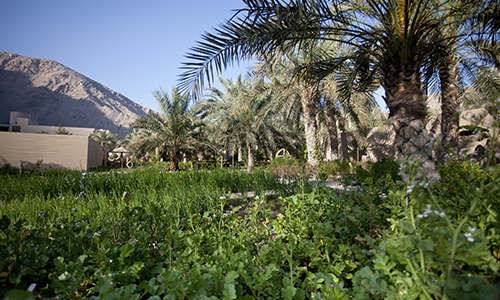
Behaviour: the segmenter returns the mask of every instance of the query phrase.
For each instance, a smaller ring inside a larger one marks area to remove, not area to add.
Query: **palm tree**
[[[440,4],[424,0],[376,0],[354,1],[349,5],[343,1],[303,1],[297,0],[286,3],[270,0],[245,0],[246,8],[239,10],[235,16],[218,28],[214,34],[208,33],[202,36],[203,41],[198,44],[187,57],[194,62],[184,64],[186,71],[181,77],[181,88],[193,90],[195,96],[203,85],[205,77],[210,80],[214,71],[219,72],[234,60],[271,53],[277,49],[284,52],[308,41],[327,39],[347,43],[355,50],[345,56],[311,64],[313,70],[324,76],[330,74],[346,61],[356,63],[356,67],[351,71],[357,73],[358,79],[378,77],[385,92],[384,100],[390,111],[389,120],[396,133],[396,150],[399,157],[411,157],[421,162],[429,180],[435,181],[439,175],[430,156],[429,142],[430,138],[425,128],[426,107],[421,78],[421,70],[435,50],[435,45],[441,37],[436,33],[441,23],[432,13],[438,9],[442,9],[442,18],[448,14],[446,7],[430,6]]]
[[[161,89],[153,92],[153,95],[158,102],[161,113],[151,113],[146,116],[140,117],[132,122],[130,126],[136,128],[143,129],[148,137],[144,139],[144,148],[150,150],[158,148],[162,151],[167,153],[170,159],[170,171],[176,171],[180,168],[178,164],[180,158],[181,152],[185,152],[195,150],[195,146],[197,142],[197,137],[200,133],[200,129],[201,123],[195,121],[194,111],[190,106],[190,97],[187,95],[182,95],[178,89],[173,88],[171,98]]]
[[[294,70],[298,68],[304,63],[310,62],[315,50],[320,49],[312,46],[294,49],[286,53],[273,53],[272,57],[269,57],[265,60],[261,61],[258,67],[258,72],[271,76],[275,70],[279,67],[282,74],[289,78],[285,84],[287,89],[293,89],[300,100],[302,111],[302,121],[304,128],[307,156],[307,160],[309,165],[314,167],[318,165],[318,161],[316,153],[317,139],[317,122],[316,122],[318,110],[317,104],[321,95],[320,83],[312,76],[304,72],[299,76],[291,76]],[[282,99],[295,101],[296,97],[282,97]],[[288,92],[286,95],[289,96]]]
[[[242,124],[234,116],[233,111],[238,99],[247,87],[247,86],[241,75],[235,81],[231,78],[227,79],[220,77],[219,80],[223,88],[223,91],[216,88],[209,88],[209,93],[205,95],[205,100],[197,104],[196,109],[201,119],[206,118],[207,128],[206,132],[211,134],[212,148],[220,148],[224,147],[226,152],[226,160],[230,154],[233,155],[237,150],[241,159],[241,150],[243,138],[241,133],[244,129]]]
[[[90,136],[93,140],[97,142],[106,149],[111,150],[116,146],[117,142],[118,135],[117,134],[113,134],[108,130],[95,130]]]
[[[276,152],[277,148],[281,146],[281,143],[290,144],[294,143],[293,136],[288,122],[282,120],[279,115],[274,113],[272,104],[273,95],[262,80],[243,80],[240,76],[236,81],[220,79],[225,91],[225,93],[217,89],[212,89],[206,100],[198,104],[206,122],[211,124],[211,126],[218,129],[215,132],[223,142],[229,141],[238,148],[246,144],[248,156],[248,170],[253,170],[255,163],[255,155],[258,148],[271,152]]]

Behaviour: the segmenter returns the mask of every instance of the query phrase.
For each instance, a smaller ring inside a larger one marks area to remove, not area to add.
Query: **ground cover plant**
[[[303,179],[289,186],[280,184],[277,176],[258,170],[251,174],[217,169],[208,171],[167,173],[152,169],[99,173],[42,170],[24,175],[22,179],[15,175],[2,175],[0,190],[0,294],[8,299],[213,299],[498,299],[499,291],[500,226],[498,222],[500,168],[481,168],[469,162],[455,162],[441,167],[442,180],[431,187],[416,177],[418,166],[410,161],[400,166],[413,176],[409,184],[394,179],[361,182],[361,186],[342,192],[328,188],[313,188]],[[228,196],[234,192],[252,195],[249,199],[232,199]],[[380,165],[374,167],[364,171],[373,173]],[[350,183],[347,177],[343,182],[347,187]],[[270,189],[276,193],[265,195]]]

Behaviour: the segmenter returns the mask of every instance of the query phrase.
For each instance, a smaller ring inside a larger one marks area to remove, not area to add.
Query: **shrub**
[[[9,164],[4,164],[4,165],[0,167],[0,174],[7,174],[16,173],[20,170],[18,168],[14,167]]]
[[[298,174],[303,172],[303,168],[305,165],[305,163],[300,161],[285,157],[279,157],[270,162],[271,163],[267,166],[267,170],[279,177],[289,179],[296,178]]]
[[[319,167],[319,171],[320,173],[324,173],[330,176],[345,175],[346,175],[350,172],[351,168],[350,162],[346,160],[336,160],[332,161],[328,161],[321,163]]]
[[[399,181],[402,179],[399,173],[399,163],[395,160],[391,158],[384,158],[374,163],[369,164],[366,169],[360,166],[356,167],[355,178],[356,180],[363,184],[370,185],[384,185],[388,180],[394,182]]]

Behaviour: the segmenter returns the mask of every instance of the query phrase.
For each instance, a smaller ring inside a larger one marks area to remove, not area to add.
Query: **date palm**
[[[432,181],[439,178],[428,148],[430,137],[425,128],[426,107],[421,78],[421,69],[428,61],[440,36],[436,33],[441,23],[441,19],[436,19],[433,12],[439,9],[446,15],[445,7],[436,7],[439,3],[422,0],[370,0],[346,2],[334,1],[297,1],[245,0],[246,8],[239,10],[235,16],[216,29],[215,33],[208,33],[202,36],[203,41],[193,48],[187,57],[192,61],[184,65],[185,71],[181,78],[181,88],[194,90],[195,96],[203,85],[205,78],[210,81],[214,72],[219,72],[232,62],[253,56],[280,51],[285,52],[308,41],[327,39],[349,44],[355,51],[344,58],[338,57],[331,60],[318,62],[313,69],[325,76],[333,72],[347,59],[359,64],[354,70],[359,78],[377,76],[385,91],[385,102],[390,111],[389,120],[396,133],[396,151],[399,157],[411,157],[421,162],[427,176]]]
[[[213,87],[208,89],[203,101],[197,103],[195,109],[199,119],[206,120],[206,128],[205,133],[211,142],[210,146],[213,150],[218,151],[224,147],[226,151],[226,160],[228,155],[233,155],[237,151],[239,155],[238,159],[241,159],[241,149],[243,142],[242,132],[244,131],[240,122],[233,114],[234,106],[246,87],[245,82],[240,75],[235,81],[231,78],[227,79],[220,77],[219,81],[222,87],[222,90]]]
[[[112,134],[110,131],[106,130],[95,130],[90,136],[93,140],[99,143],[105,148],[109,150],[115,149],[114,148],[117,143],[118,135],[116,134]]]
[[[240,76],[237,80],[227,79],[229,80],[220,79],[225,91],[212,88],[205,101],[200,102],[197,106],[200,113],[211,127],[215,128],[214,133],[218,135],[222,141],[231,140],[233,144],[240,148],[245,143],[248,153],[248,170],[252,170],[255,164],[255,155],[258,148],[262,149],[269,152],[273,152],[284,143],[294,144],[289,124],[281,119],[279,114],[274,114],[272,99],[273,95],[262,80],[243,80]]]
[[[182,95],[178,89],[173,87],[171,97],[161,89],[152,92],[159,106],[161,113],[153,112],[146,116],[140,117],[132,122],[129,126],[141,129],[147,133],[143,141],[145,144],[143,148],[152,150],[158,148],[159,150],[168,154],[170,161],[169,171],[177,171],[179,167],[178,163],[182,152],[195,150],[197,143],[197,137],[200,133],[201,123],[195,121],[194,111],[190,105],[190,99],[189,95]]]

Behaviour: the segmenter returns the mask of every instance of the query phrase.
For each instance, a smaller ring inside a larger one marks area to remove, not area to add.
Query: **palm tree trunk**
[[[301,100],[303,108],[303,120],[304,124],[306,141],[307,153],[307,158],[309,165],[314,167],[318,165],[318,161],[315,156],[315,151],[317,140],[316,133],[317,129],[316,122],[316,105],[315,101],[316,99],[317,91],[316,87],[312,86],[308,86],[303,88],[301,95]]]
[[[230,160],[230,143],[229,138],[226,138],[225,145],[225,160],[228,161]]]
[[[247,144],[248,148],[248,166],[247,170],[249,171],[253,170],[253,169],[255,165],[255,160],[256,148],[253,144],[249,143]]]
[[[238,162],[242,162],[243,160],[243,148],[240,142],[238,142]]]
[[[178,153],[177,153],[174,151],[172,151],[170,155],[170,162],[169,171],[174,172],[178,171],[179,167],[179,164]]]
[[[205,159],[205,154],[204,150],[198,150],[197,153],[198,161],[201,161]]]
[[[419,165],[419,171],[431,183],[440,179],[439,173],[432,158],[432,151],[430,145],[430,137],[425,127],[426,105],[421,84],[420,75],[420,64],[413,62],[413,66],[409,63],[401,65],[388,64],[390,65],[381,71],[382,77],[382,86],[384,87],[386,95],[384,99],[390,111],[389,118],[389,123],[393,126],[396,136],[395,138],[396,158],[400,160],[407,158],[416,161]],[[409,181],[409,174],[402,172],[402,176],[405,181]]]
[[[459,120],[456,114],[458,106],[457,96],[458,92],[457,83],[458,85],[458,69],[456,57],[450,53],[447,60],[440,69],[439,73],[441,84],[441,107],[442,111],[441,118],[441,126],[442,144],[445,148],[450,146],[452,151],[456,153],[458,145],[458,130]],[[437,158],[443,160],[446,153]]]
[[[333,110],[334,110],[332,101],[331,97],[326,97],[326,103],[325,101],[326,109],[326,123],[328,131],[329,137],[329,148],[327,152],[331,153],[327,156],[327,160],[336,160],[339,158],[338,151],[339,144],[337,127],[336,120]]]

